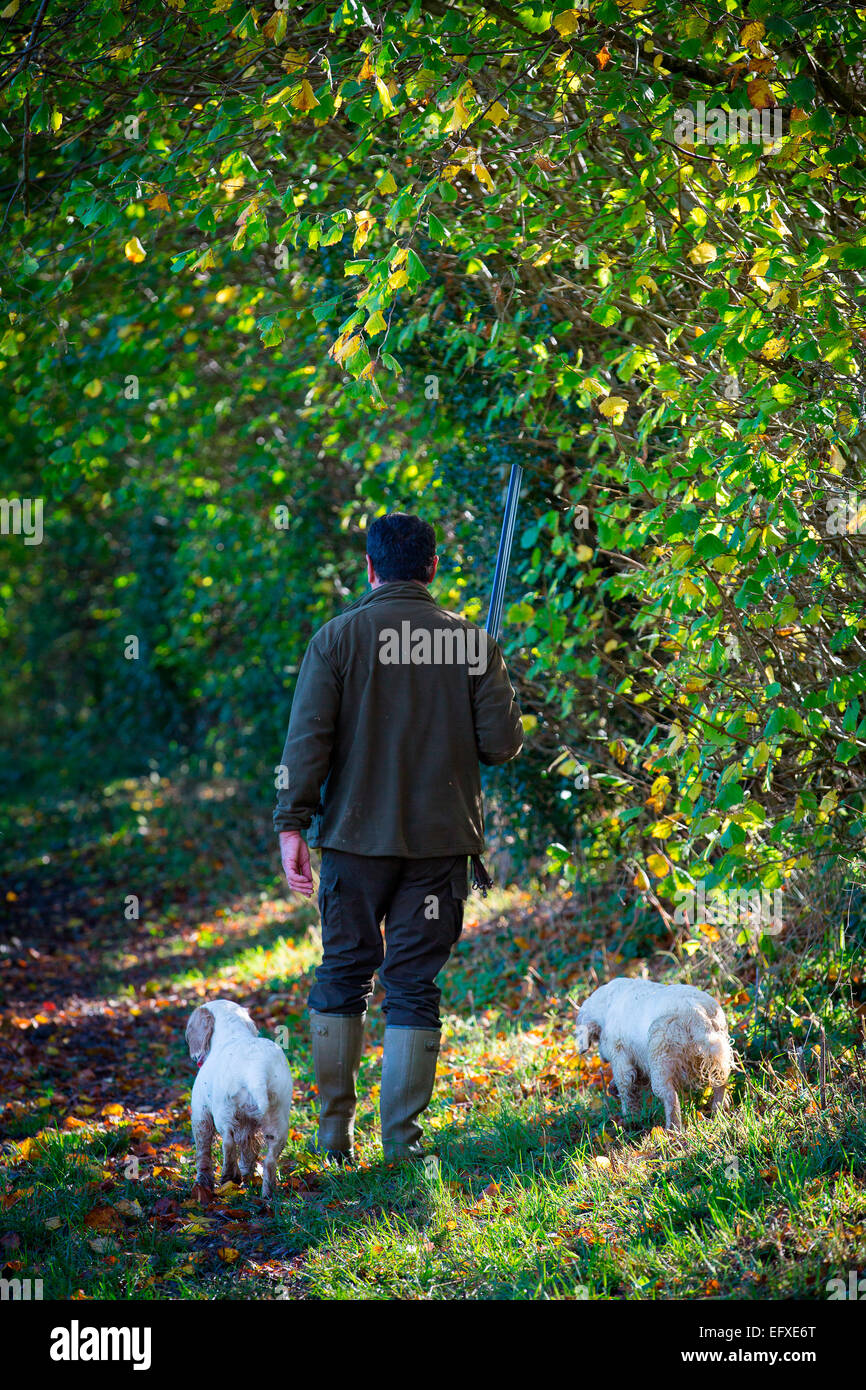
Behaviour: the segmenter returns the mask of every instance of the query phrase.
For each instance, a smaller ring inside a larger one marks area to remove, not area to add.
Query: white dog
[[[733,1062],[725,1015],[713,997],[695,987],[679,984],[664,985],[644,980],[618,978],[594,991],[578,1010],[577,1021],[577,1046],[581,1053],[589,1052],[596,1041],[601,1058],[610,1062],[624,1116],[634,1111],[648,1085],[665,1106],[665,1128],[678,1130],[683,1128],[678,1092],[713,1086],[712,1114],[725,1105],[726,1087]]]
[[[248,1012],[231,1000],[219,999],[197,1008],[189,1019],[185,1034],[190,1053],[200,1069],[192,1090],[192,1122],[197,1158],[196,1183],[208,1188],[213,1186],[212,1146],[215,1128],[223,1142],[223,1165],[220,1182],[239,1181],[254,1174],[259,1150],[258,1133],[262,1132],[266,1145],[263,1167],[262,1199],[272,1200],[276,1186],[276,1162],[286,1142],[292,1098],[292,1079],[284,1053],[273,1041],[260,1037]]]

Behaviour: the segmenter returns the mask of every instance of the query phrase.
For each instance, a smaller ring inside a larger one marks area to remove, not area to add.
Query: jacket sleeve
[[[486,766],[504,763],[516,757],[523,745],[523,734],[519,706],[499,646],[489,635],[485,634],[487,641],[487,664],[484,673],[473,679],[473,710],[477,749],[480,762]]]
[[[328,775],[342,693],[342,680],[323,650],[321,634],[317,634],[308,646],[299,672],[281,764],[281,774],[273,820],[275,831],[294,830],[302,831],[308,828],[319,804],[320,790]]]

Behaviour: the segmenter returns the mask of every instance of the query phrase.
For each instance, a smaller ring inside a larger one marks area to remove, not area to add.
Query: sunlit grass
[[[469,901],[464,934],[442,978],[444,1034],[436,1091],[425,1125],[437,1163],[396,1168],[382,1163],[377,1116],[383,1018],[376,994],[360,1076],[357,1169],[330,1170],[306,1150],[317,1121],[305,997],[320,954],[315,906],[284,898],[278,876],[261,875],[274,847],[256,844],[245,865],[236,798],[196,800],[194,814],[165,788],[115,788],[121,810],[134,796],[139,809],[124,816],[121,868],[100,858],[96,803],[78,827],[107,925],[103,934],[88,925],[85,950],[64,946],[53,1015],[44,1012],[42,965],[23,959],[17,1013],[4,1016],[9,1037],[24,1050],[33,1029],[58,1028],[29,1050],[31,1068],[4,1108],[6,1144],[0,1158],[0,1232],[18,1239],[3,1250],[22,1277],[43,1278],[46,1297],[129,1298],[543,1299],[824,1298],[828,1278],[866,1269],[866,1123],[857,1022],[839,989],[822,1016],[835,1041],[823,1104],[814,1031],[796,1066],[776,1039],[809,1018],[821,984],[805,971],[773,994],[728,1003],[730,1022],[748,1065],[735,1074],[730,1112],[710,1121],[697,1096],[685,1105],[686,1134],[672,1137],[660,1130],[661,1110],[653,1103],[626,1125],[605,1089],[606,1069],[575,1053],[572,1000],[585,990],[597,941],[605,945],[603,898],[587,943],[556,915],[564,908],[523,889]],[[189,1096],[195,1073],[182,1039],[186,1017],[201,1000],[223,994],[248,1004],[262,1032],[284,1039],[295,1082],[295,1103],[276,1213],[258,1210],[256,1189],[227,1192],[213,1210],[193,1199]],[[141,887],[143,919],[118,926],[118,904],[133,880]],[[108,1232],[92,1213],[106,1206],[120,1213]],[[137,814],[148,816],[155,840],[134,830]],[[91,1051],[77,1059],[82,1032]],[[157,1085],[160,1107],[148,1106]]]

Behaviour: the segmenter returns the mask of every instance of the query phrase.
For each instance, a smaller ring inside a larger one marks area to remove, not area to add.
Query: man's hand
[[[310,897],[313,892],[313,884],[309,850],[300,832],[296,831],[282,831],[279,835],[282,863],[289,888]]]

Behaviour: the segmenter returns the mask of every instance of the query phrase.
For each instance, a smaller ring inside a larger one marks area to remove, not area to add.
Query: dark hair
[[[433,526],[414,515],[397,512],[377,518],[369,527],[367,533],[367,552],[376,575],[383,582],[398,580],[419,580],[426,583],[430,580],[436,548],[436,535]]]

